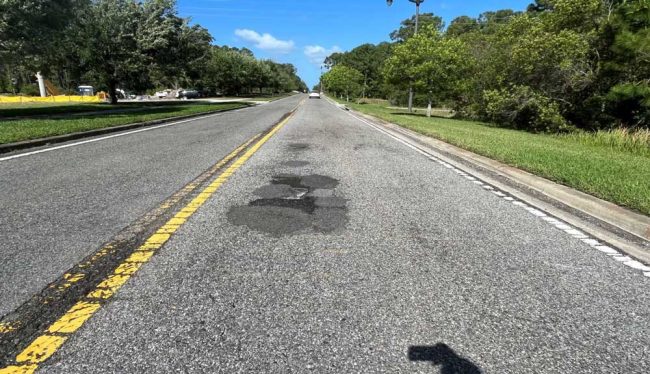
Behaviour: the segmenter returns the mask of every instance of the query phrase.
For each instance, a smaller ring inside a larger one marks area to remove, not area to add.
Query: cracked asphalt
[[[422,373],[645,373],[650,372],[650,279],[571,236],[346,114],[325,100],[307,100],[290,121],[229,179],[140,271],[39,370],[45,373],[241,372]],[[89,248],[105,239],[100,235],[127,223],[234,148],[261,128],[276,113],[296,105],[298,97],[279,103],[224,115],[222,128],[203,124],[170,128],[22,161],[26,170],[2,165],[2,180],[11,174],[12,187],[2,192],[2,202],[20,212],[20,201],[10,202],[10,193],[19,193],[18,178],[27,178],[29,197],[38,196],[51,182],[65,179],[50,197],[28,203],[33,213],[41,205],[54,212],[86,212],[72,218],[24,218],[21,226],[3,214],[3,236],[11,224],[10,246],[3,245],[1,262],[10,261],[0,274],[1,313],[43,285],[47,274],[57,274]],[[93,198],[83,198],[82,192],[65,195],[66,186],[77,184],[92,189],[96,180],[112,180],[103,174],[120,160],[128,171]],[[44,233],[57,233],[41,244],[25,222],[37,224]],[[135,156],[123,152],[140,148],[146,164],[138,168]],[[91,164],[74,173],[44,168],[44,164],[65,169]],[[87,159],[100,150],[105,157]]]

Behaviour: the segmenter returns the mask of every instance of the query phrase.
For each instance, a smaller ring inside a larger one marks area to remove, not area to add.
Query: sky
[[[412,16],[416,6],[408,0],[395,0],[390,8],[384,0],[178,0],[179,16],[191,18],[193,23],[197,23],[208,29],[214,38],[214,44],[250,48],[257,57],[295,65],[302,79],[311,87],[319,81],[323,59],[335,51],[348,51],[361,44],[388,41],[390,32],[398,28],[401,21]],[[421,7],[421,12],[433,13],[442,17],[447,24],[457,16],[464,15],[475,17],[485,11],[510,8],[523,11],[532,0],[425,0]]]

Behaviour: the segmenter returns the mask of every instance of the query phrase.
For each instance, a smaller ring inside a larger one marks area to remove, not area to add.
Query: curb
[[[222,110],[217,110],[194,114],[149,121],[116,126],[55,136],[5,144],[0,144],[0,154],[31,148],[85,138],[144,127],[147,127],[180,120],[202,117],[251,107],[256,105],[247,104],[242,107]]]
[[[473,174],[521,199],[526,200],[547,212],[570,223],[579,228],[614,245],[633,256],[650,262],[650,217],[640,214],[566,186],[559,184],[516,168],[460,148],[431,137],[426,136],[367,114],[352,110],[345,105],[344,109],[379,126],[394,135],[422,148],[460,169],[470,169]]]

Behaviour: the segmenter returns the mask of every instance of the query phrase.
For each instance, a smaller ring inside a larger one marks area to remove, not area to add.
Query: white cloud
[[[337,46],[333,46],[332,48],[328,49],[319,45],[309,45],[304,48],[304,53],[308,58],[310,62],[317,65],[321,65],[324,61],[326,57],[327,57],[333,53],[343,51]]]
[[[255,31],[247,29],[237,29],[234,34],[246,41],[253,43],[256,48],[267,51],[283,54],[290,53],[294,48],[294,42],[290,40],[286,41],[277,39],[268,33],[260,34]]]

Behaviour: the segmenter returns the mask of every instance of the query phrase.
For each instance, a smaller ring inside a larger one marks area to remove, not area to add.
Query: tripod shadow
[[[482,372],[479,367],[467,359],[460,356],[452,349],[444,343],[439,343],[433,346],[411,346],[408,350],[408,357],[410,361],[425,361],[430,362],[434,366],[440,366],[440,374],[481,374]]]

